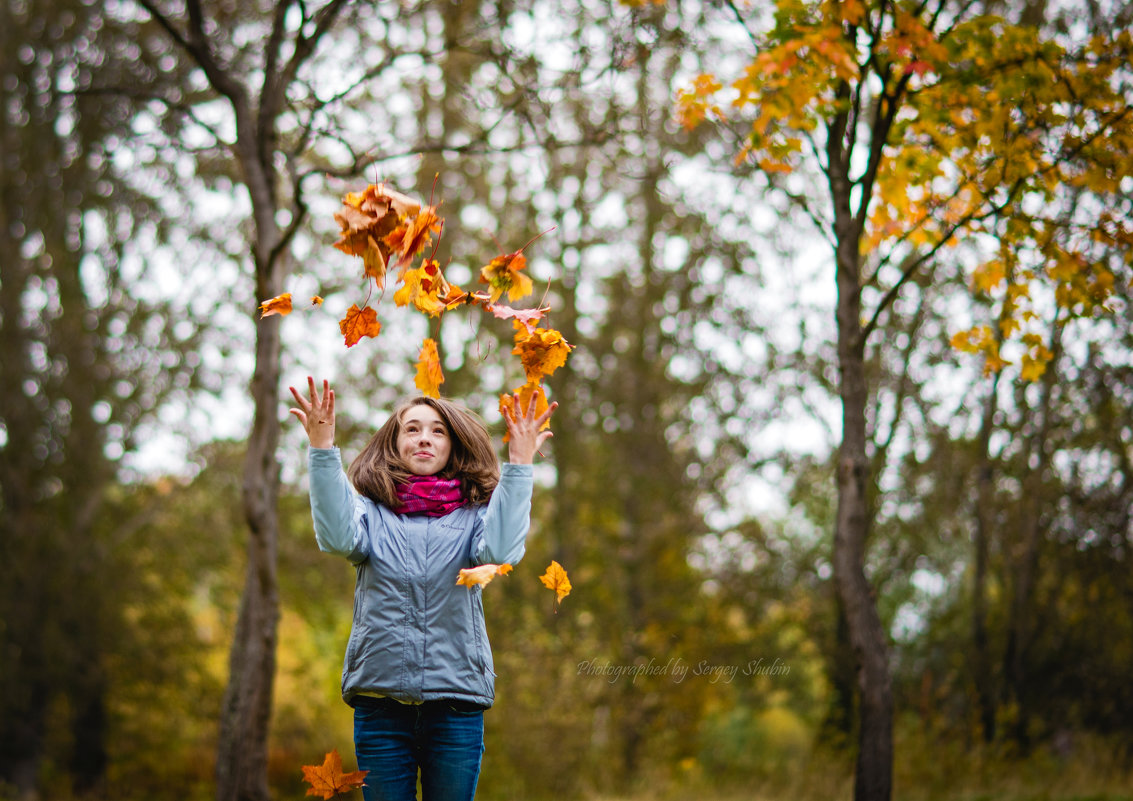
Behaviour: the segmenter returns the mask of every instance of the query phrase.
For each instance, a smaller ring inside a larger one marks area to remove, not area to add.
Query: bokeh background
[[[723,125],[684,130],[674,119],[674,97],[701,72],[741,73],[775,8],[725,2],[356,2],[3,0],[0,24],[0,799],[214,799],[226,763],[264,767],[237,797],[303,798],[301,769],[336,747],[352,765],[351,713],[339,698],[339,670],[351,619],[352,568],[315,549],[305,488],[305,439],[287,415],[286,386],[327,377],[339,396],[339,443],[349,460],[413,383],[413,363],[423,335],[441,342],[446,396],[462,399],[502,435],[496,398],[522,381],[507,322],[459,310],[432,321],[372,295],[384,331],[347,350],[336,325],[348,306],[368,299],[359,261],[333,249],[340,196],[381,179],[438,207],[446,222],[437,253],[451,282],[473,287],[481,265],[545,232],[525,250],[539,301],[576,351],[545,384],[560,408],[540,467],[527,559],[484,591],[498,674],[479,797],[492,799],[715,798],[851,798],[858,737],[855,661],[833,578],[835,475],[841,432],[833,251],[824,234],[823,174],[802,170],[784,182],[733,161],[743,130]],[[996,304],[970,289],[971,249],[938,253],[930,278],[908,282],[866,346],[870,532],[864,566],[887,640],[893,702],[895,798],[1133,798],[1133,572],[1133,334],[1128,275],[1119,272],[1109,313],[1067,323],[1039,320],[1060,343],[1042,378],[1024,381],[1017,363],[989,376],[981,359],[950,346],[955,332],[996,318]],[[1067,45],[1128,30],[1127,2],[1008,1],[928,5],[944,14],[999,14]],[[260,322],[257,304],[284,291],[326,303]],[[558,608],[537,578],[552,558],[568,569],[574,589]],[[1125,173],[1101,208],[1121,217],[1133,186]],[[232,721],[263,714],[263,735]],[[252,678],[235,685],[234,658]]]

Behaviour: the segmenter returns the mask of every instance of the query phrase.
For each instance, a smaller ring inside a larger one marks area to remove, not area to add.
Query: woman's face
[[[412,406],[405,410],[401,417],[397,445],[398,454],[413,474],[421,476],[433,475],[441,471],[448,462],[451,451],[451,440],[447,426],[437,411],[431,406],[420,404]]]

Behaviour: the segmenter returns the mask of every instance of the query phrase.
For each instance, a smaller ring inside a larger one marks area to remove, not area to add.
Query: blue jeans
[[[356,757],[359,770],[369,770],[362,793],[366,801],[415,801],[418,771],[420,775],[423,801],[472,801],[475,793],[484,747],[483,709],[467,702],[452,700],[429,701],[418,705],[403,704],[393,699],[358,696],[353,700]]]

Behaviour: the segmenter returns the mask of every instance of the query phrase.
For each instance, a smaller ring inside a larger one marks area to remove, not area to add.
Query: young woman
[[[457,586],[460,569],[488,563],[517,563],[523,556],[531,503],[533,457],[552,432],[539,430],[558,404],[536,417],[533,404],[521,410],[518,395],[506,415],[509,461],[500,468],[487,429],[477,416],[450,401],[421,397],[402,403],[345,472],[334,441],[335,395],[325,380],[320,393],[311,377],[307,399],[290,387],[298,407],[290,409],[308,433],[311,505],[318,548],[348,558],[357,570],[352,632],[346,650],[342,683],[343,699],[353,707],[357,768],[369,771],[363,791],[365,801],[414,801],[419,773],[424,801],[469,801],[474,797],[484,746],[483,712],[494,702],[493,662],[485,626],[480,587]]]

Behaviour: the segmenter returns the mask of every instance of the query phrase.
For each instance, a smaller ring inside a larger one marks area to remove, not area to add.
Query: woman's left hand
[[[537,397],[533,394],[526,409],[522,409],[519,393],[513,394],[513,403],[510,409],[504,407],[504,416],[508,431],[509,462],[513,464],[532,464],[535,455],[546,440],[554,435],[550,430],[539,431],[541,427],[548,421],[559,404],[553,401],[541,415],[535,415]]]

